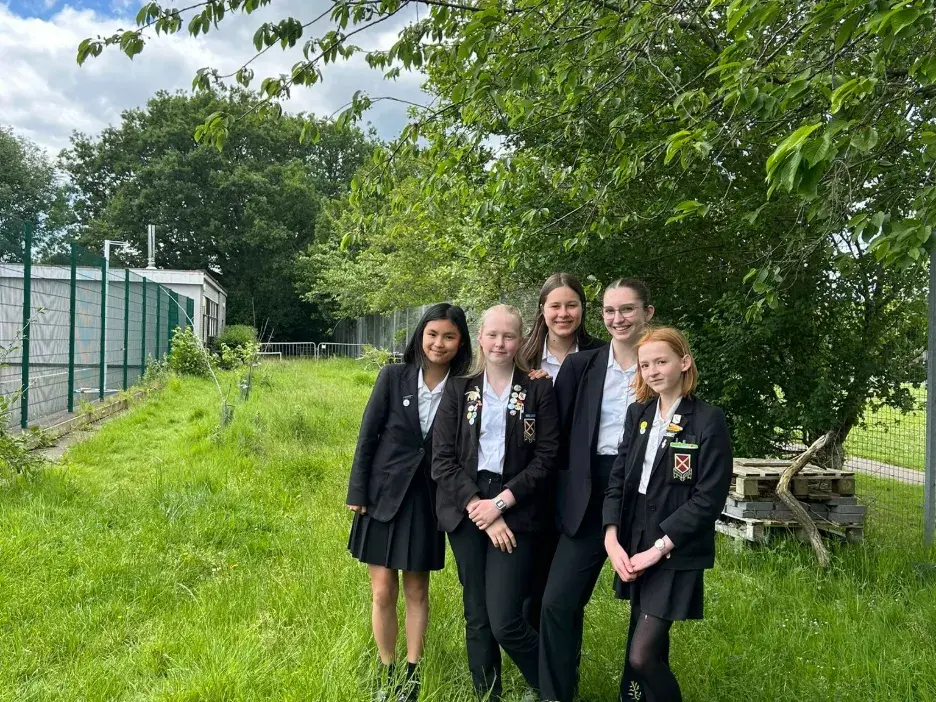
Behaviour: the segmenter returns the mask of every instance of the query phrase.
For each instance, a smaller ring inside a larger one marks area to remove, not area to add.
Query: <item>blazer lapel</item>
[[[511,443],[511,438],[517,425],[522,421],[520,412],[513,414],[508,410],[506,420],[505,443],[505,458],[508,454]],[[525,394],[526,396],[524,403],[529,399],[529,395],[525,376],[517,369],[515,369],[511,383],[510,393],[516,392]],[[521,390],[516,390],[516,386],[520,386]],[[525,408],[524,413],[527,413]]]
[[[683,397],[680,401],[678,408],[673,418],[673,422],[685,428],[689,416],[691,416],[693,409],[693,404],[690,398]],[[664,436],[657,450],[652,470],[651,475],[657,471],[664,458],[666,451],[673,439]],[[680,417],[680,422],[675,422],[676,414]],[[656,412],[656,405],[659,401],[658,398],[654,405],[654,412]]]
[[[476,405],[476,412],[473,424],[468,425],[470,430],[467,434],[470,440],[469,453],[469,467],[474,474],[477,474],[481,420],[482,420],[484,389],[484,379],[483,372],[470,379],[465,387],[466,394],[471,391],[477,389],[479,393],[479,398]],[[467,411],[468,403],[467,398],[464,404],[464,411]]]
[[[630,476],[634,470],[641,470],[648,447],[649,436],[653,418],[657,409],[658,400],[654,400],[646,406],[638,419],[636,430],[638,432],[634,446],[628,457],[629,465],[625,475]],[[640,433],[640,424],[645,421],[647,422],[647,429],[644,433]]]
[[[403,397],[403,411],[417,437],[421,440],[423,439],[420,422],[418,404],[418,378],[419,372],[416,366],[408,364],[405,371],[401,376],[401,393]]]
[[[601,349],[594,357],[591,365],[586,373],[585,384],[587,393],[588,421],[588,426],[590,441],[590,450],[594,452],[597,439],[604,385],[611,346],[609,344]]]

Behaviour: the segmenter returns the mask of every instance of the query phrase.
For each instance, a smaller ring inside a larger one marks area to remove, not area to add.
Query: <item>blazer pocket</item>
[[[678,438],[669,444],[665,468],[666,483],[674,485],[693,485],[697,480],[697,475],[699,467],[699,447],[695,436],[688,435]]]

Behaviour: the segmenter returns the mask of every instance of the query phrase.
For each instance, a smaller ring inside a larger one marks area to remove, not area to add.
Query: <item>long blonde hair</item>
[[[523,326],[522,315],[517,307],[505,304],[499,304],[486,309],[481,316],[478,332],[479,337],[482,333],[487,319],[492,312],[501,311],[514,318],[520,345],[514,359],[514,366],[526,374],[531,369],[519,353],[523,343]],[[468,372],[468,377],[473,377],[484,372],[486,368],[486,358],[482,350],[480,349],[474,357],[471,368]]]

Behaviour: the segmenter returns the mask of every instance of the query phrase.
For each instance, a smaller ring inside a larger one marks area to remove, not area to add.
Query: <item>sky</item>
[[[54,155],[67,146],[74,131],[96,136],[106,126],[118,124],[122,110],[140,107],[158,90],[191,90],[191,82],[198,68],[210,66],[231,74],[255,53],[250,39],[259,24],[291,16],[307,23],[331,3],[327,0],[278,0],[252,14],[226,17],[219,30],[193,39],[185,30],[174,36],[149,37],[144,52],[131,60],[113,46],[80,67],[76,63],[77,46],[84,39],[135,27],[134,19],[143,0],[0,0],[0,125],[12,127],[16,134],[27,138]],[[384,81],[382,71],[371,70],[360,54],[349,61],[323,67],[324,83],[295,89],[291,100],[283,104],[287,111],[331,115],[348,102],[357,89],[372,96],[389,96],[424,104],[428,97],[420,91],[421,75],[404,72],[397,81]],[[385,100],[372,107],[365,117],[384,139],[398,135],[406,121],[406,106]],[[283,53],[277,45],[254,63],[256,88],[264,76],[288,73],[292,65],[302,59],[301,44]],[[353,42],[364,49],[389,49],[407,18],[394,23],[394,19],[354,37]],[[324,34],[328,30],[327,19],[306,30],[303,39]],[[163,6],[185,6],[171,0]]]

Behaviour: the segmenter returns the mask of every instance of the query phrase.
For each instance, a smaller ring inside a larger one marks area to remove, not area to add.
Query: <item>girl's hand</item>
[[[632,566],[636,569],[642,571],[655,565],[663,558],[663,554],[657,548],[653,547],[643,552],[639,553],[632,557],[631,562]]]
[[[495,521],[485,530],[495,547],[508,553],[512,553],[513,548],[517,546],[516,538],[501,516]]]
[[[616,529],[609,529],[605,535],[605,548],[614,569],[623,582],[633,582],[640,575],[639,571],[635,569],[633,562],[618,541],[617,536]]]
[[[532,379],[550,378],[551,377],[548,372],[543,369],[534,369],[529,372],[529,378]]]
[[[363,505],[346,505],[348,509],[356,513],[359,513],[364,516],[367,512],[367,507]]]
[[[493,499],[483,499],[470,504],[468,508],[468,514],[473,523],[480,529],[485,530],[501,517],[501,512],[495,505]]]

